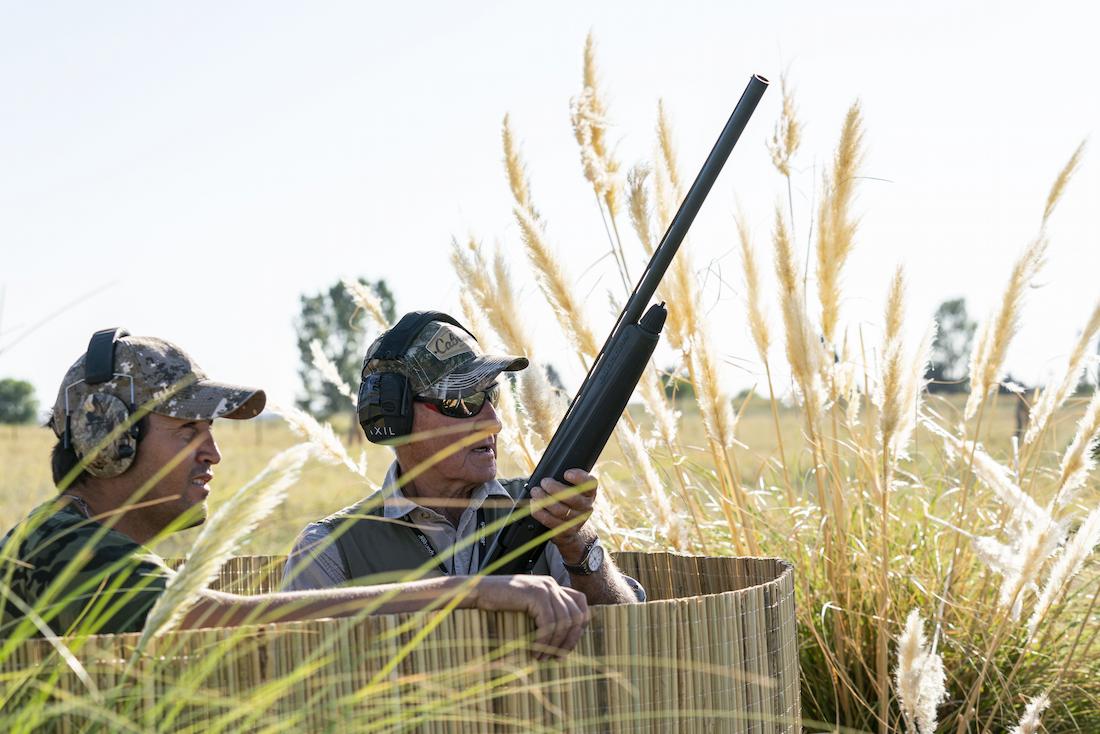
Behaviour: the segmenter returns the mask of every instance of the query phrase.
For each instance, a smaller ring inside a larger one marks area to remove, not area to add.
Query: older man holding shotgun
[[[497,435],[502,428],[494,403],[499,390],[508,389],[500,374],[528,367],[526,357],[483,355],[473,335],[450,316],[437,312],[414,312],[406,315],[367,349],[359,398],[359,419],[369,440],[394,444],[395,458],[379,492],[329,517],[309,525],[300,536],[284,570],[284,588],[312,589],[396,580],[418,575],[443,576],[492,572],[484,566],[494,536],[524,490],[525,479],[497,480]],[[619,573],[588,522],[597,490],[595,477],[578,468],[565,474],[569,485],[549,478],[532,490],[532,516],[547,529],[550,541],[529,574],[554,577],[559,584],[581,591],[591,605],[644,601],[644,593],[637,582]]]

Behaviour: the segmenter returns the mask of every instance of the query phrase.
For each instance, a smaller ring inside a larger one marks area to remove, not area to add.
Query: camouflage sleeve
[[[143,553],[141,547],[121,534],[103,531],[100,525],[92,523],[60,528],[58,532],[44,535],[42,541],[22,557],[29,566],[20,585],[23,598],[55,631],[64,635],[78,631],[103,634],[140,631],[149,611],[163,592],[171,572],[155,557]]]

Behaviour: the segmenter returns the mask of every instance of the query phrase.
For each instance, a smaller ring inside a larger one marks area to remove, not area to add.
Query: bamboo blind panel
[[[562,660],[536,663],[522,646],[532,627],[524,614],[458,610],[446,615],[405,614],[174,632],[159,638],[129,672],[125,669],[138,635],[101,635],[72,641],[73,651],[95,683],[103,709],[141,729],[215,731],[285,730],[294,731],[551,732],[755,732],[770,734],[801,731],[793,571],[787,562],[776,559],[681,556],[667,553],[621,553],[614,556],[621,569],[641,582],[650,597],[646,604],[594,607],[590,625],[576,649]],[[54,729],[80,732],[101,715],[72,705],[75,695],[87,700],[87,690],[44,639],[23,642],[0,666],[4,687],[50,681],[57,702]],[[240,593],[275,591],[282,570],[282,557],[235,557],[225,566],[215,587]],[[414,645],[417,635],[437,621],[439,625]]]

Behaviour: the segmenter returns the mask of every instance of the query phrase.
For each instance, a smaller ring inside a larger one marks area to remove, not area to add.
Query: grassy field
[[[364,497],[379,485],[392,459],[391,450],[362,441],[358,429],[349,432],[346,419],[333,421],[354,459],[365,451],[368,483],[342,466],[315,461],[310,462],[282,505],[266,521],[262,530],[243,540],[239,554],[284,554],[307,521],[321,518]],[[5,533],[32,508],[56,495],[49,471],[49,452],[55,440],[50,430],[34,426],[3,426],[0,433],[0,532]],[[212,513],[228,495],[257,474],[275,454],[302,440],[280,419],[245,422],[219,420],[214,431],[223,458],[216,470],[209,503]],[[736,432],[742,483],[749,487],[773,486],[776,479],[778,444],[769,403],[758,397],[743,405]],[[697,469],[705,475],[715,470],[705,451],[706,437],[695,403],[683,400],[678,407],[683,413],[682,445],[701,461]],[[804,448],[801,412],[786,408],[779,413],[784,447],[802,447],[788,453],[788,464],[802,474],[811,467],[811,456]],[[996,455],[1008,455],[1015,426],[1013,397],[999,396],[986,441]],[[611,441],[598,467],[624,498],[634,502],[645,498],[629,495],[630,476],[617,442]],[[1066,445],[1083,408],[1082,400],[1065,408],[1052,423],[1051,446]],[[923,430],[916,434],[913,454],[926,471],[942,464],[941,445]],[[198,528],[177,533],[156,549],[165,557],[185,556],[198,533]],[[647,545],[632,535],[610,536],[608,545],[616,549],[643,550],[664,547],[660,541]],[[962,406],[959,399],[935,398],[931,405],[943,415],[957,418]],[[658,447],[653,454],[662,476],[669,481],[670,457]],[[645,432],[652,426],[643,406],[635,406],[630,409]],[[523,471],[504,460],[501,476],[519,476]],[[782,546],[761,548],[763,553],[782,557],[791,555]],[[709,548],[715,552],[731,552],[731,546]]]

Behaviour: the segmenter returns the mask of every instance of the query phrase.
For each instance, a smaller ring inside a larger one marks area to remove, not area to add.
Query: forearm
[[[306,591],[281,592],[255,596],[249,596],[210,591],[205,592],[199,602],[186,614],[181,626],[185,628],[228,626],[349,616],[362,613],[389,614],[420,611],[424,609],[441,607],[458,595],[458,608],[474,608],[479,596],[478,584],[469,577],[446,577],[405,583]]]
[[[638,596],[614,563],[609,553],[605,554],[601,565],[593,574],[581,574],[569,572],[569,586],[584,593],[589,604],[612,604],[635,603],[639,601]],[[584,528],[573,537],[556,544],[563,560],[568,564],[579,565],[597,537],[595,532],[589,528]]]
[[[599,570],[591,575],[570,574],[570,581],[572,588],[584,593],[589,604],[619,604],[636,603],[640,600],[608,555]]]

